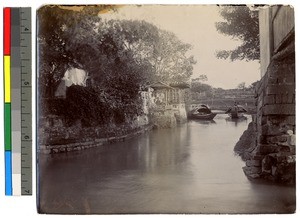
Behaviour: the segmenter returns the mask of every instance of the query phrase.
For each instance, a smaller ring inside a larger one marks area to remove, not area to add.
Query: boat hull
[[[218,114],[214,113],[209,113],[211,114],[194,114],[190,117],[193,119],[206,120],[211,120]]]

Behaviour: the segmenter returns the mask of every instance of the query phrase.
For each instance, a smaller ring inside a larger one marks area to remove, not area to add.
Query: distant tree
[[[193,80],[191,84],[190,92],[192,96],[192,97],[196,97],[197,98],[197,96],[201,93],[205,93],[207,97],[210,96],[212,96],[213,88],[209,85],[199,81],[199,78],[196,78],[196,80]],[[197,99],[193,99],[196,100],[197,100]]]
[[[191,90],[192,92],[196,92],[200,93],[206,91],[211,91],[212,89],[212,87],[210,85],[199,82],[192,82],[191,86]]]
[[[209,80],[208,79],[207,75],[202,74],[202,75],[199,76],[200,80],[205,81]]]
[[[231,36],[234,39],[242,40],[242,44],[233,50],[225,50],[217,51],[216,56],[221,59],[226,59],[230,58],[231,61],[240,60],[246,59],[246,61],[255,60],[259,60],[260,56],[259,43],[259,30],[258,11],[254,10],[250,10],[250,8],[246,6],[223,6],[220,10],[220,15],[224,18],[225,22],[217,22],[216,27],[217,31],[225,35]]]
[[[222,88],[213,88],[214,90],[214,92],[224,92],[224,89]]]
[[[190,95],[192,99],[192,100],[196,101],[200,99],[204,95],[206,97],[212,97],[213,95],[213,89],[210,85],[197,81],[195,81],[191,83],[191,87],[189,91],[190,91]]]
[[[202,74],[200,75],[196,78],[192,79],[192,82],[198,82],[203,81],[203,82],[208,80],[207,76],[208,75]]]
[[[246,88],[245,83],[246,82],[243,82],[237,85],[237,89],[245,89]]]
[[[249,87],[249,88],[254,89],[257,85],[259,82],[260,81],[256,81],[252,83]]]

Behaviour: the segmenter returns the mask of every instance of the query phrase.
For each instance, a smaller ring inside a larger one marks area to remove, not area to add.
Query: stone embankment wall
[[[183,123],[187,122],[187,115],[186,108],[184,103],[180,103],[182,104],[174,104],[161,107],[156,106],[150,110],[150,114],[149,119],[154,128],[162,129],[163,128],[173,128],[177,126],[177,124]]]
[[[263,178],[279,182],[290,183],[295,183],[295,164],[296,162],[295,143],[295,74],[294,43],[292,41],[286,48],[274,55],[268,68],[267,72],[261,80],[256,90],[257,114],[253,116],[253,127],[256,137],[242,154],[246,160],[246,165],[243,169],[249,179]]]
[[[151,108],[150,117],[150,121],[154,128],[171,128],[176,127],[177,123],[176,118],[174,114],[174,112],[171,106],[166,106],[162,108],[157,107],[152,109]]]
[[[48,154],[62,153],[67,152],[78,151],[90,148],[98,147],[104,145],[128,139],[144,133],[152,129],[152,125],[144,125],[133,129],[120,126],[116,127],[108,126],[104,127],[86,128],[82,128],[81,126],[65,127],[62,125],[55,125],[48,129],[39,129],[40,133],[43,137],[39,137],[39,144],[38,151],[39,153]],[[56,124],[62,123],[56,117]]]
[[[39,146],[38,148],[38,152],[46,154],[52,154],[65,152],[78,151],[103,145],[127,139],[143,133],[153,128],[169,128],[176,127],[177,123],[181,123],[186,122],[187,118],[185,107],[185,104],[178,104],[168,105],[161,107],[151,104],[152,102],[150,98],[150,92],[142,92],[143,106],[143,112],[142,114],[131,119],[122,124],[109,123],[105,125],[93,127],[83,127],[80,122],[72,126],[66,126],[63,118],[53,115],[43,119],[39,118],[38,141]]]
[[[140,93],[142,98],[142,113],[132,118],[127,118],[125,122],[121,124],[117,124],[113,121],[104,125],[92,127],[83,127],[79,120],[75,125],[67,126],[63,118],[56,115],[49,115],[45,118],[39,117],[38,140],[38,152],[46,154],[50,154],[83,150],[89,148],[97,147],[102,145],[124,140],[143,133],[153,128],[149,121],[149,113],[150,91],[144,91]]]
[[[176,119],[177,123],[183,123],[187,122],[187,115],[185,103],[180,103],[182,104],[174,104],[173,107],[174,115]]]

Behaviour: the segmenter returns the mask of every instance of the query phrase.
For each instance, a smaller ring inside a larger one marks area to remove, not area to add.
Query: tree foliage
[[[196,62],[193,56],[186,57],[186,52],[191,49],[191,45],[182,42],[172,33],[164,30],[160,30],[159,33],[158,41],[154,44],[154,48],[153,55],[150,60],[150,62],[154,68],[155,75],[157,80],[161,80],[169,83],[179,81],[187,82],[191,75],[193,70],[193,66]]]
[[[243,43],[233,50],[225,50],[217,51],[217,57],[222,59],[226,59],[230,58],[231,61],[237,60],[241,60],[245,59],[246,61],[253,60],[259,60],[260,55],[259,44],[259,30],[258,11],[252,10],[246,6],[223,6],[220,10],[220,15],[223,17],[225,21],[216,23],[216,27],[217,31],[225,35],[231,36],[234,39],[241,40]]]
[[[245,83],[246,84],[245,82],[242,82],[237,85],[237,89],[245,89],[246,87]]]
[[[257,85],[258,85],[260,81],[258,80],[256,81],[251,84],[250,84],[248,88],[251,89],[255,89]]]
[[[200,75],[196,78],[192,79],[192,82],[198,82],[203,81],[203,82],[208,80],[207,76],[208,75],[202,74]]]
[[[212,91],[212,87],[209,85],[204,83],[198,82],[192,82],[191,87],[191,91],[194,92],[200,93],[203,92],[210,92]]]
[[[106,6],[85,7],[80,11],[66,10],[58,6],[44,6],[38,12],[38,23],[39,89],[40,101],[49,98],[53,98],[53,92],[60,82],[66,70],[70,67],[80,68],[86,71],[89,77],[89,87],[69,88],[66,101],[69,101],[68,109],[75,108],[79,105],[83,107],[75,110],[70,119],[77,120],[80,116],[89,121],[96,120],[99,124],[109,116],[123,121],[127,117],[138,115],[141,111],[140,89],[156,80],[167,82],[186,81],[190,78],[195,62],[194,57],[185,55],[192,46],[182,42],[172,33],[162,30],[151,24],[144,21],[110,20],[103,20],[97,13],[102,10],[106,10]],[[102,110],[102,116],[98,115]],[[60,113],[65,115],[64,110]],[[76,100],[81,103],[76,104]]]
[[[79,13],[75,11],[62,9],[58,6],[44,6],[38,10],[37,16],[38,28],[38,59],[39,81],[39,85],[40,89],[39,92],[41,96],[50,97],[63,76],[68,67],[73,66],[78,68],[78,56],[85,53],[85,52],[76,52],[76,47],[69,49],[72,45],[71,42],[79,41],[77,37],[84,37],[84,34],[76,34],[84,29],[88,29],[100,21],[100,18],[96,16],[99,11],[106,8],[103,6],[93,7],[89,10],[84,9]],[[84,51],[85,47],[81,48]]]
[[[205,93],[206,96],[212,96],[213,91],[213,87],[209,85],[204,83],[204,82],[208,80],[207,75],[203,74],[201,74],[196,78],[192,79],[191,84],[190,92],[192,97],[192,100],[199,100],[199,94],[201,94]]]

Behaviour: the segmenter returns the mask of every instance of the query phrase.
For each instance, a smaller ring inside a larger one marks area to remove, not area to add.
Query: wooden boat
[[[226,113],[233,119],[238,119],[244,117],[244,113],[248,111],[242,106],[240,105],[235,105],[235,106],[228,108],[228,110],[224,113]]]
[[[218,114],[211,112],[210,108],[206,105],[199,105],[201,106],[191,111],[190,116],[193,119],[207,120],[211,120]]]
[[[211,120],[218,114],[213,113],[207,114],[203,114],[197,113],[199,114],[194,114],[193,113],[192,118],[197,119],[207,120]]]

